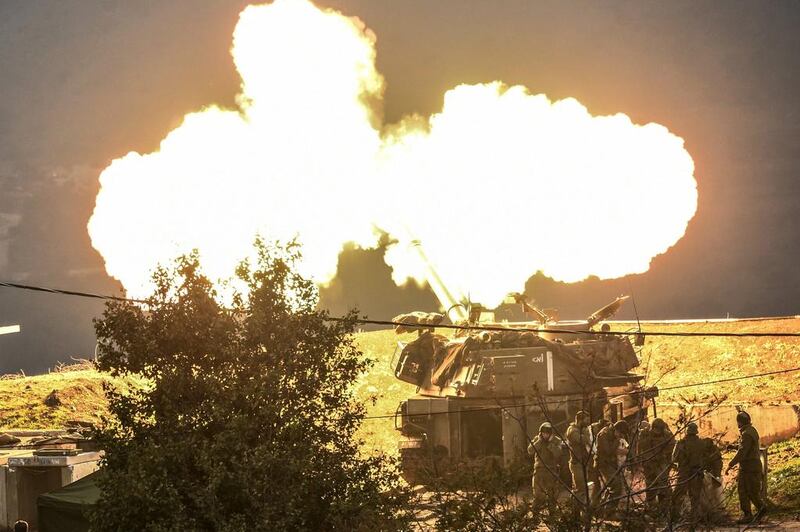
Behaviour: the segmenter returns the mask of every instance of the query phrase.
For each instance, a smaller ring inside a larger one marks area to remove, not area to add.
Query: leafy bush
[[[295,245],[279,248],[256,242],[256,264],[242,263],[232,284],[232,304],[222,305],[215,286],[202,273],[197,253],[179,259],[174,269],[158,269],[154,275],[155,291],[144,306],[128,302],[111,302],[95,325],[99,344],[98,368],[117,376],[138,375],[151,385],[124,395],[108,389],[110,416],[96,435],[105,452],[102,497],[92,516],[93,530],[210,531],[401,529],[408,524],[407,495],[391,463],[381,456],[362,457],[354,436],[364,416],[364,408],[352,395],[352,384],[370,365],[353,343],[354,312],[341,322],[326,322],[326,313],[316,310],[317,292],[314,284],[293,271],[299,253]]]

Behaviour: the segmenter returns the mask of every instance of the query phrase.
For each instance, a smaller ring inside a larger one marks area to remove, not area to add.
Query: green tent
[[[94,506],[100,497],[100,491],[97,483],[98,471],[54,491],[40,495],[38,499],[38,528],[40,532],[87,532],[89,528],[87,510]]]

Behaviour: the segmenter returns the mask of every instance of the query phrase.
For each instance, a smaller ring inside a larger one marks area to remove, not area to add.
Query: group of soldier
[[[636,496],[644,492],[645,507],[658,516],[671,519],[679,518],[687,494],[690,498],[691,520],[698,520],[703,504],[706,517],[719,509],[723,464],[721,452],[713,439],[700,437],[697,425],[692,422],[685,425],[683,438],[677,439],[664,420],[657,418],[633,428],[624,420],[612,423],[604,419],[591,423],[588,413],[580,410],[564,434],[557,434],[552,424],[545,422],[540,426],[538,434],[527,448],[534,461],[533,482],[534,506],[537,510],[566,499],[604,515],[613,515],[629,507]],[[728,465],[727,472],[738,465],[738,492],[742,516],[738,523],[749,523],[761,518],[766,510],[762,494],[763,469],[760,457],[759,436],[746,412],[738,412],[737,419],[740,435],[739,449]],[[633,489],[635,477],[643,480],[644,488]]]

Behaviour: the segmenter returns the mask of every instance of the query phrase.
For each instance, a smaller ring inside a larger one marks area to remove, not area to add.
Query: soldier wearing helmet
[[[677,515],[687,493],[689,494],[691,509],[691,518],[694,522],[698,517],[699,503],[703,488],[704,474],[704,459],[706,451],[706,447],[698,435],[698,426],[693,421],[686,425],[686,436],[677,443],[671,461],[677,465],[678,474],[673,497],[673,513]]]
[[[528,447],[528,454],[534,458],[534,468],[532,482],[534,497],[534,508],[539,509],[546,503],[555,503],[559,490],[559,469],[562,459],[562,442],[554,433],[552,425],[548,422],[543,422],[540,427],[538,434]]]
[[[669,473],[672,466],[672,456],[675,446],[675,438],[666,423],[660,418],[655,418],[649,430],[644,431],[640,434],[638,459],[641,464],[645,479],[647,506],[651,508],[656,504],[663,511],[668,509],[669,501],[672,495],[672,490],[669,483]]]
[[[591,478],[592,456],[592,445],[588,413],[584,411],[578,411],[575,417],[575,421],[568,427],[566,434],[566,440],[569,450],[569,470],[571,474],[576,497],[583,503],[588,502],[588,486],[587,477]]]
[[[594,464],[603,482],[602,491],[609,499],[608,510],[613,511],[618,505],[622,495],[624,471],[618,462],[618,452],[621,443],[627,441],[629,430],[627,422],[618,420],[615,424],[606,426],[597,434],[596,443],[596,453],[594,459]]]
[[[609,420],[603,417],[594,422],[590,424],[590,431],[592,438],[593,443],[601,430],[610,424]]]
[[[766,506],[762,497],[761,490],[763,471],[760,459],[759,434],[751,422],[751,418],[748,413],[743,411],[738,413],[736,418],[740,433],[739,449],[728,465],[726,473],[730,471],[734,466],[739,465],[737,483],[740,506],[743,514],[738,523],[749,523],[762,517],[766,511]],[[754,518],[751,512],[751,503],[755,506],[757,512]]]

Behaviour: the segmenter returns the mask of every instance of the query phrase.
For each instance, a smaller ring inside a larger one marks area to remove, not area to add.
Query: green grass
[[[648,336],[641,354],[642,365],[638,370],[647,375],[646,384],[655,384],[663,388],[760,373],[781,369],[800,367],[800,338],[752,337],[664,337]],[[797,383],[800,371],[771,376],[674,390],[664,390],[660,395],[660,400],[672,401],[708,399],[713,396],[728,396],[729,401],[760,403],[775,403],[800,399]],[[642,330],[660,332],[688,331],[693,332],[800,332],[800,319],[784,319],[730,322],[654,324],[642,322]],[[615,329],[620,330],[629,327],[617,325]]]
[[[376,331],[358,334],[356,339],[358,347],[374,362],[372,369],[358,381],[356,389],[357,397],[368,403],[368,416],[377,416],[394,414],[400,402],[416,392],[416,387],[396,379],[390,364],[398,341],[410,341],[414,339],[414,334],[397,335],[392,331]],[[364,451],[370,453],[383,452],[389,454],[396,454],[399,434],[394,428],[394,421],[391,417],[383,419],[365,419],[358,437],[364,440]]]
[[[103,415],[107,414],[107,406],[102,383],[109,383],[123,391],[135,387],[143,386],[144,381],[131,378],[119,379],[97,372],[89,361],[72,365],[59,367],[43,375],[29,376],[13,374],[0,377],[0,431],[62,429],[67,421],[76,420],[98,423]],[[370,371],[359,379],[355,386],[356,397],[367,404],[369,416],[393,414],[401,400],[415,393],[415,387],[395,379],[389,364],[398,340],[411,341],[415,335],[396,336],[391,330],[357,334],[356,340],[359,347],[366,355],[375,361]],[[395,454],[398,433],[394,430],[393,418],[365,420],[358,437],[364,440],[364,450],[369,453],[384,452]],[[53,407],[45,405],[44,400],[54,390],[62,403]]]
[[[63,428],[68,421],[78,420],[97,424],[107,412],[107,406],[103,389],[103,383],[110,383],[123,392],[134,386],[141,386],[143,382],[136,379],[117,379],[98,373],[90,363],[85,362],[68,366],[61,366],[46,374],[34,376],[15,375],[6,375],[0,378],[0,431],[18,430],[55,429]],[[45,405],[45,398],[54,390],[62,404],[53,407]]]
[[[771,469],[768,474],[768,497],[776,506],[777,512],[795,515],[800,514],[800,439],[796,438],[789,441],[779,443],[769,447],[769,463]]]

